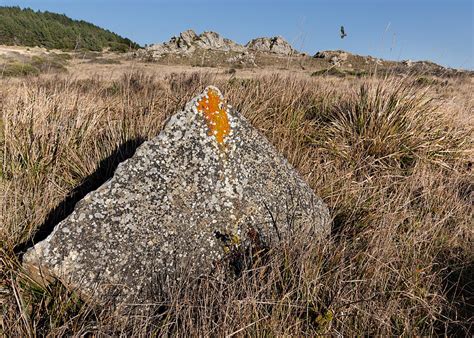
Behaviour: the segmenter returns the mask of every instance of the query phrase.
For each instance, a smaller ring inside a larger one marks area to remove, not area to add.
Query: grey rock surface
[[[44,283],[53,278],[57,278],[87,299],[103,302],[113,299],[114,303],[144,303],[152,301],[156,282],[178,277],[182,271],[196,275],[213,273],[234,249],[249,247],[256,236],[270,247],[286,236],[326,236],[329,231],[329,210],[284,158],[278,153],[265,137],[252,127],[244,117],[225,104],[219,90],[209,86],[203,93],[187,104],[185,109],[172,117],[158,136],[140,146],[133,157],[120,164],[112,178],[96,190],[91,192],[75,206],[74,212],[57,225],[52,233],[44,240],[28,250],[23,257],[23,265],[35,274],[37,280]]]
[[[245,51],[245,52],[238,54],[227,59],[226,62],[232,64],[238,64],[246,66],[253,66],[253,67],[257,66],[256,62],[255,61],[255,54]]]
[[[249,50],[253,50],[263,52],[273,53],[277,54],[286,55],[298,54],[298,52],[292,48],[292,47],[284,38],[279,36],[269,38],[267,37],[262,37],[254,39],[247,43],[246,46]]]
[[[199,38],[198,37],[197,34],[192,30],[187,30],[181,33],[180,32],[180,36],[183,41],[186,45],[191,46],[194,41]]]
[[[325,59],[329,61],[332,65],[339,66],[347,60],[350,54],[350,53],[340,50],[335,50],[333,51],[320,51],[315,54],[314,57],[315,58]]]
[[[283,55],[300,55],[283,37],[279,36],[269,38],[265,37],[257,38],[252,40],[243,46],[229,39],[223,37],[219,34],[215,32],[209,31],[204,32],[198,35],[192,30],[186,30],[178,36],[174,36],[167,42],[160,44],[153,44],[142,50],[136,53],[138,57],[144,57],[159,58],[167,54],[175,54],[188,55],[199,49],[243,53],[249,51],[255,51]]]
[[[233,51],[240,52],[244,50],[244,47],[227,38],[224,38],[216,32],[208,31],[203,33],[199,35],[198,39],[195,41],[196,45],[200,47],[205,49],[209,49],[225,51]]]
[[[189,54],[195,51],[197,48],[209,50],[228,51],[243,52],[245,48],[231,40],[223,37],[219,34],[215,32],[209,31],[204,32],[198,35],[192,30],[186,30],[178,36],[172,37],[169,41],[162,44],[154,44],[146,48],[145,53],[150,55],[155,58],[158,58],[165,54]]]

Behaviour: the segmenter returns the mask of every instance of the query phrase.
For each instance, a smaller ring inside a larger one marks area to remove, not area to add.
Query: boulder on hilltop
[[[232,51],[241,52],[245,50],[243,46],[238,44],[231,40],[223,37],[219,34],[215,32],[209,31],[204,32],[198,35],[192,30],[186,30],[178,36],[172,37],[169,41],[162,44],[154,44],[148,47],[147,50],[152,53],[152,57],[158,57],[164,54],[186,54],[194,52],[197,48],[222,51]]]
[[[255,51],[280,55],[300,55],[283,37],[279,36],[269,38],[265,37],[257,38],[250,41],[244,46],[222,36],[216,32],[208,31],[202,33],[198,35],[192,30],[186,30],[178,36],[174,36],[167,42],[160,44],[153,44],[147,47],[145,51],[136,53],[139,56],[146,56],[154,58],[159,58],[166,54],[181,54],[188,55],[200,49],[218,51],[243,53]]]
[[[321,51],[317,52],[314,56],[314,58],[324,59],[331,63],[333,65],[339,66],[340,65],[347,60],[350,54],[350,53],[340,50],[335,50],[331,51],[327,50],[329,51]]]
[[[254,39],[248,42],[245,47],[251,50],[262,52],[272,53],[276,54],[287,55],[298,54],[298,52],[294,49],[292,47],[284,38],[280,36],[274,37],[262,37]]]

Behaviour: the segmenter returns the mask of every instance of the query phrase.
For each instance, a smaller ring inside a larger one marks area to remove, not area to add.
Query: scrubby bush
[[[37,75],[40,73],[39,69],[31,64],[27,63],[19,62],[9,62],[0,66],[0,75],[6,77],[24,76],[31,75]]]

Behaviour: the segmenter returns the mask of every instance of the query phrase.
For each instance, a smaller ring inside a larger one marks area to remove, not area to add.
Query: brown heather
[[[249,79],[214,77],[208,74],[173,74],[159,80],[141,73],[131,73],[116,81],[96,79],[73,80],[64,76],[2,80],[0,88],[0,227],[0,276],[1,334],[6,336],[118,335],[269,335],[399,335],[472,334],[474,262],[473,233],[473,81],[452,79],[446,84],[421,84],[412,78],[354,78],[261,76]],[[186,276],[171,286],[171,292],[161,293],[157,284],[160,306],[155,313],[117,323],[105,308],[85,304],[58,282],[45,288],[35,284],[21,267],[20,256],[37,231],[52,226],[69,211],[66,206],[110,176],[118,162],[129,156],[142,141],[156,136],[168,118],[208,84],[216,84],[224,93],[225,97],[273,142],[331,208],[333,218],[332,237],[322,241],[295,237],[272,250],[246,253],[244,270],[233,282],[223,283],[210,277],[192,281]]]

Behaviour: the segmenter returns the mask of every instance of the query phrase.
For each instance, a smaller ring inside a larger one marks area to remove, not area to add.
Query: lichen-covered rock
[[[336,50],[334,51],[321,51],[317,52],[314,56],[314,58],[319,58],[328,60],[332,65],[339,66],[347,60],[350,54],[347,52],[340,50]]]
[[[256,62],[255,61],[255,54],[245,51],[245,52],[235,55],[227,59],[226,62],[233,64],[236,64],[248,66],[253,66],[253,67],[257,66]]]
[[[228,51],[241,52],[245,50],[243,46],[238,44],[231,40],[223,37],[218,33],[210,31],[206,31],[198,35],[192,30],[187,30],[179,34],[181,35],[172,37],[169,41],[161,44],[153,44],[146,48],[145,54],[150,55],[155,58],[158,58],[165,54],[188,54],[193,53],[196,49],[200,49],[222,51]]]
[[[199,35],[195,42],[196,45],[204,49],[218,50],[223,51],[231,51],[240,52],[244,50],[244,47],[240,45],[229,39],[223,37],[219,34],[215,32],[210,31],[206,31]]]
[[[180,37],[184,43],[188,46],[191,46],[196,39],[198,39],[198,37],[196,33],[192,30],[190,29],[180,33]]]
[[[263,52],[279,54],[284,55],[298,54],[298,52],[292,48],[292,47],[284,38],[280,36],[270,38],[264,37],[257,38],[250,41],[246,44],[247,49]]]
[[[28,250],[24,256],[24,266],[36,274],[36,279],[56,277],[86,297],[101,302],[114,297],[114,303],[145,303],[151,299],[157,282],[176,277],[181,270],[193,274],[212,273],[236,247],[250,246],[256,235],[262,243],[273,245],[286,236],[295,235],[315,236],[328,233],[329,227],[328,209],[283,157],[276,152],[272,145],[237,112],[225,104],[219,90],[209,86],[203,93],[187,104],[185,110],[174,115],[157,137],[140,146],[133,157],[119,165],[112,179],[88,195],[76,205],[74,212],[57,225],[49,237]]]
[[[199,50],[203,50],[244,53],[250,51],[256,51],[266,53],[281,55],[301,55],[297,50],[293,49],[291,45],[281,36],[256,38],[250,41],[244,46],[224,37],[217,33],[212,31],[206,31],[198,35],[192,30],[186,30],[178,36],[174,36],[167,42],[159,44],[153,44],[142,50],[134,52],[133,56],[159,59],[165,55],[190,55]]]

